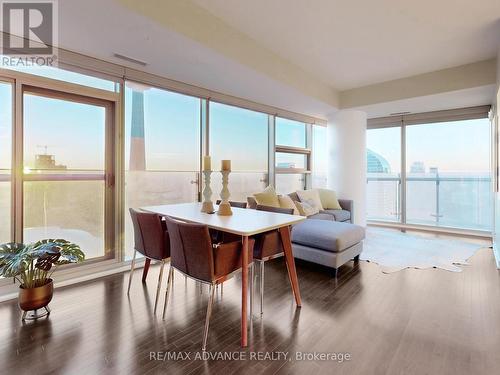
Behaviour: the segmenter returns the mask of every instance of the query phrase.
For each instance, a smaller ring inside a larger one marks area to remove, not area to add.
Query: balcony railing
[[[492,222],[492,199],[491,178],[487,176],[441,176],[438,174],[434,175],[419,176],[411,175],[406,177],[406,202],[402,202],[402,185],[400,175],[376,176],[368,176],[367,181],[368,208],[367,213],[368,219],[373,220],[399,222],[403,220],[402,209],[406,207],[405,223],[450,227],[464,229],[491,230]]]

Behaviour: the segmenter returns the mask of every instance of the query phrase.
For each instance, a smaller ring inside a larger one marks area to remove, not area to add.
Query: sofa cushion
[[[268,186],[265,190],[259,193],[254,193],[253,195],[257,203],[258,204],[266,206],[275,207],[279,208],[280,206],[278,197],[273,187],[272,186]]]
[[[296,215],[300,215],[300,213],[297,207],[292,199],[287,195],[279,195],[278,197],[279,203],[281,208],[286,208],[293,209],[293,214]]]
[[[341,210],[342,208],[340,205],[335,191],[328,189],[323,189],[319,188],[321,189],[317,189],[319,194],[322,205],[324,210],[332,209],[335,210]]]
[[[334,216],[335,220],[336,221],[345,222],[343,221],[348,221],[351,219],[351,215],[350,211],[344,210],[324,210],[320,211],[320,214],[328,214]]]
[[[300,215],[303,216],[309,217],[311,216],[319,213],[319,208],[311,205],[307,202],[301,202],[297,201],[295,202],[294,203],[298,210]]]
[[[301,202],[306,203],[315,208],[315,211],[317,208],[317,212],[324,209],[321,202],[320,197],[318,190],[314,189],[309,189],[311,190],[300,190],[296,192]]]
[[[292,201],[296,202],[299,201],[300,203],[300,199],[296,192],[293,192],[287,195],[292,199]]]
[[[332,252],[340,252],[362,241],[365,237],[365,229],[360,226],[346,223],[323,220],[306,220],[295,225],[292,231],[292,242],[302,245]]]
[[[308,219],[324,220],[333,221],[335,220],[335,217],[333,215],[326,213],[320,213],[322,212],[315,214],[308,217]]]

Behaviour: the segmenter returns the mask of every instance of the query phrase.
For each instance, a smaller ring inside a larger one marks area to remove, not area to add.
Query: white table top
[[[236,208],[232,207],[233,215],[229,216],[220,216],[216,214],[209,214],[201,212],[202,203],[184,203],[178,204],[141,207],[142,210],[156,213],[160,215],[171,217],[175,219],[187,222],[205,224],[211,228],[243,236],[249,236],[298,223],[306,219],[302,216],[268,212],[249,209]]]

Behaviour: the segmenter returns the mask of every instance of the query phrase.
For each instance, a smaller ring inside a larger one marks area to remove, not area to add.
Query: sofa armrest
[[[353,200],[343,199],[338,199],[338,201],[342,209],[350,212],[351,216],[350,221],[352,223],[354,223],[354,215],[353,208],[354,202]]]

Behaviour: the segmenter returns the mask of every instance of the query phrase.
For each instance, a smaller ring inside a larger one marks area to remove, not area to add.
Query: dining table
[[[232,208],[232,215],[224,216],[213,213],[201,212],[202,203],[180,203],[178,204],[171,204],[141,207],[142,210],[155,213],[162,216],[166,216],[183,222],[203,224],[212,229],[237,235],[242,237],[241,302],[241,346],[245,348],[248,344],[248,266],[249,262],[248,255],[249,238],[259,234],[278,229],[282,241],[286,266],[293,293],[297,307],[301,307],[301,298],[291,241],[291,226],[304,220],[304,216],[293,215],[241,208]]]

